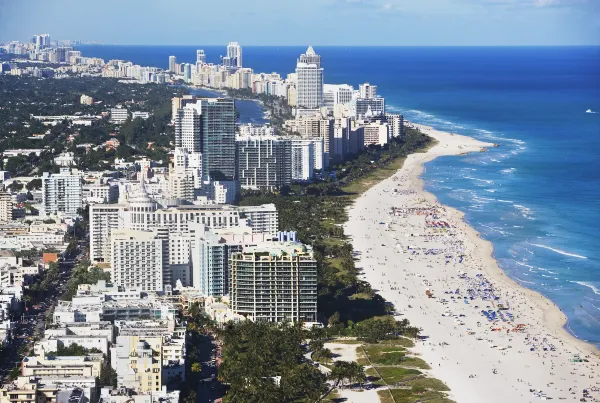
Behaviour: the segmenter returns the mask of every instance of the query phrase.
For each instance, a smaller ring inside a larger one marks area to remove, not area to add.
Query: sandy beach
[[[493,257],[493,244],[482,239],[476,231],[464,222],[462,213],[439,203],[433,195],[423,190],[422,180],[423,164],[437,157],[483,151],[494,145],[463,136],[437,131],[427,126],[413,125],[437,140],[437,144],[425,153],[410,155],[396,174],[374,186],[360,197],[350,209],[345,231],[351,238],[358,257],[357,266],[363,270],[362,278],[370,283],[382,296],[395,305],[398,319],[406,318],[422,329],[423,340],[413,350],[432,366],[431,375],[445,382],[451,389],[450,397],[459,403],[536,402],[541,400],[600,401],[599,359],[596,348],[571,336],[563,327],[566,317],[552,302],[533,291],[523,288],[505,275]]]

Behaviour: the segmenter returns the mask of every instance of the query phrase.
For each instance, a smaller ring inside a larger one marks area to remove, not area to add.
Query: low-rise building
[[[114,389],[106,388],[102,388],[99,403],[179,403],[179,399],[180,391],[176,390],[167,392],[166,387],[159,391],[146,392],[144,393],[125,388]]]
[[[34,376],[42,379],[48,377],[57,378],[68,377],[66,378],[85,377],[100,377],[103,363],[103,358],[102,354],[92,354],[84,356],[40,356],[24,357],[22,364],[22,376]]]
[[[80,104],[85,105],[92,105],[93,103],[93,98],[84,94],[82,94],[80,98]]]
[[[125,108],[119,107],[115,107],[117,108],[111,108],[110,111],[110,120],[112,123],[119,124],[125,123],[129,117],[129,113],[127,109]]]

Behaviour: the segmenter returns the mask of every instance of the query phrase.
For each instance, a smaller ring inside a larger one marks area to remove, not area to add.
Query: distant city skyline
[[[32,34],[48,32],[53,40],[66,39],[128,45],[190,45],[201,43],[208,45],[226,44],[230,41],[238,41],[242,46],[265,45],[303,45],[310,44],[324,46],[346,45],[451,46],[551,45],[600,45],[600,0],[304,0],[300,8],[296,4],[275,0],[215,2],[201,2],[190,0],[175,0],[168,3],[153,0],[145,2],[106,0],[96,8],[89,3],[72,0],[55,0],[51,2],[7,0],[0,7],[0,41],[27,40]]]

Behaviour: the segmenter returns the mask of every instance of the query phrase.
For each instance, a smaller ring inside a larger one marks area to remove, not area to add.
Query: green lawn
[[[381,181],[388,178],[397,172],[403,165],[405,158],[397,158],[396,160],[384,167],[379,168],[357,180],[354,181],[342,189],[345,192],[357,196],[363,193]]]
[[[394,403],[394,399],[393,399],[390,391],[388,390],[381,390],[377,392],[379,396],[380,400],[381,403]]]
[[[384,340],[380,342],[380,345],[386,345],[401,346],[407,348],[409,348],[414,347],[414,343],[411,339],[404,337],[399,337],[395,339]]]
[[[393,384],[404,381],[410,380],[416,377],[422,376],[422,372],[418,370],[414,369],[408,369],[400,367],[394,366],[390,366],[388,367],[384,366],[382,367],[377,367],[376,369],[381,376],[384,381],[389,384]]]
[[[413,357],[404,357],[401,363],[399,364],[405,367],[411,367],[423,369],[430,369],[430,366],[423,360],[419,358]]]
[[[430,366],[426,362],[419,358],[406,355],[406,349],[400,346],[372,345],[366,345],[356,351],[361,352],[363,347],[364,350],[373,365],[386,365],[384,366],[398,365],[404,367],[410,367],[422,369],[430,369]]]
[[[433,378],[420,378],[422,379],[417,379],[407,382],[406,385],[412,387],[421,387],[427,389],[438,391],[449,391],[450,389],[441,381],[437,379]]]
[[[438,392],[434,391],[430,391],[418,394],[414,393],[410,390],[406,389],[392,389],[391,392],[396,403],[415,403],[419,402],[436,403],[456,403],[451,400],[447,399],[443,393]],[[386,401],[387,402],[393,401],[391,399]]]

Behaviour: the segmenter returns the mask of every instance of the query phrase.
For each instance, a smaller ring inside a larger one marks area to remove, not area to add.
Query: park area
[[[378,394],[382,403],[413,403],[417,402],[440,403],[454,403],[446,396],[449,389],[442,381],[427,376],[427,372],[430,368],[426,362],[411,352],[410,348],[414,345],[411,339],[400,338],[392,340],[386,340],[376,344],[363,344],[356,346],[356,352],[357,362],[365,367],[365,373],[369,382],[379,388]]]

